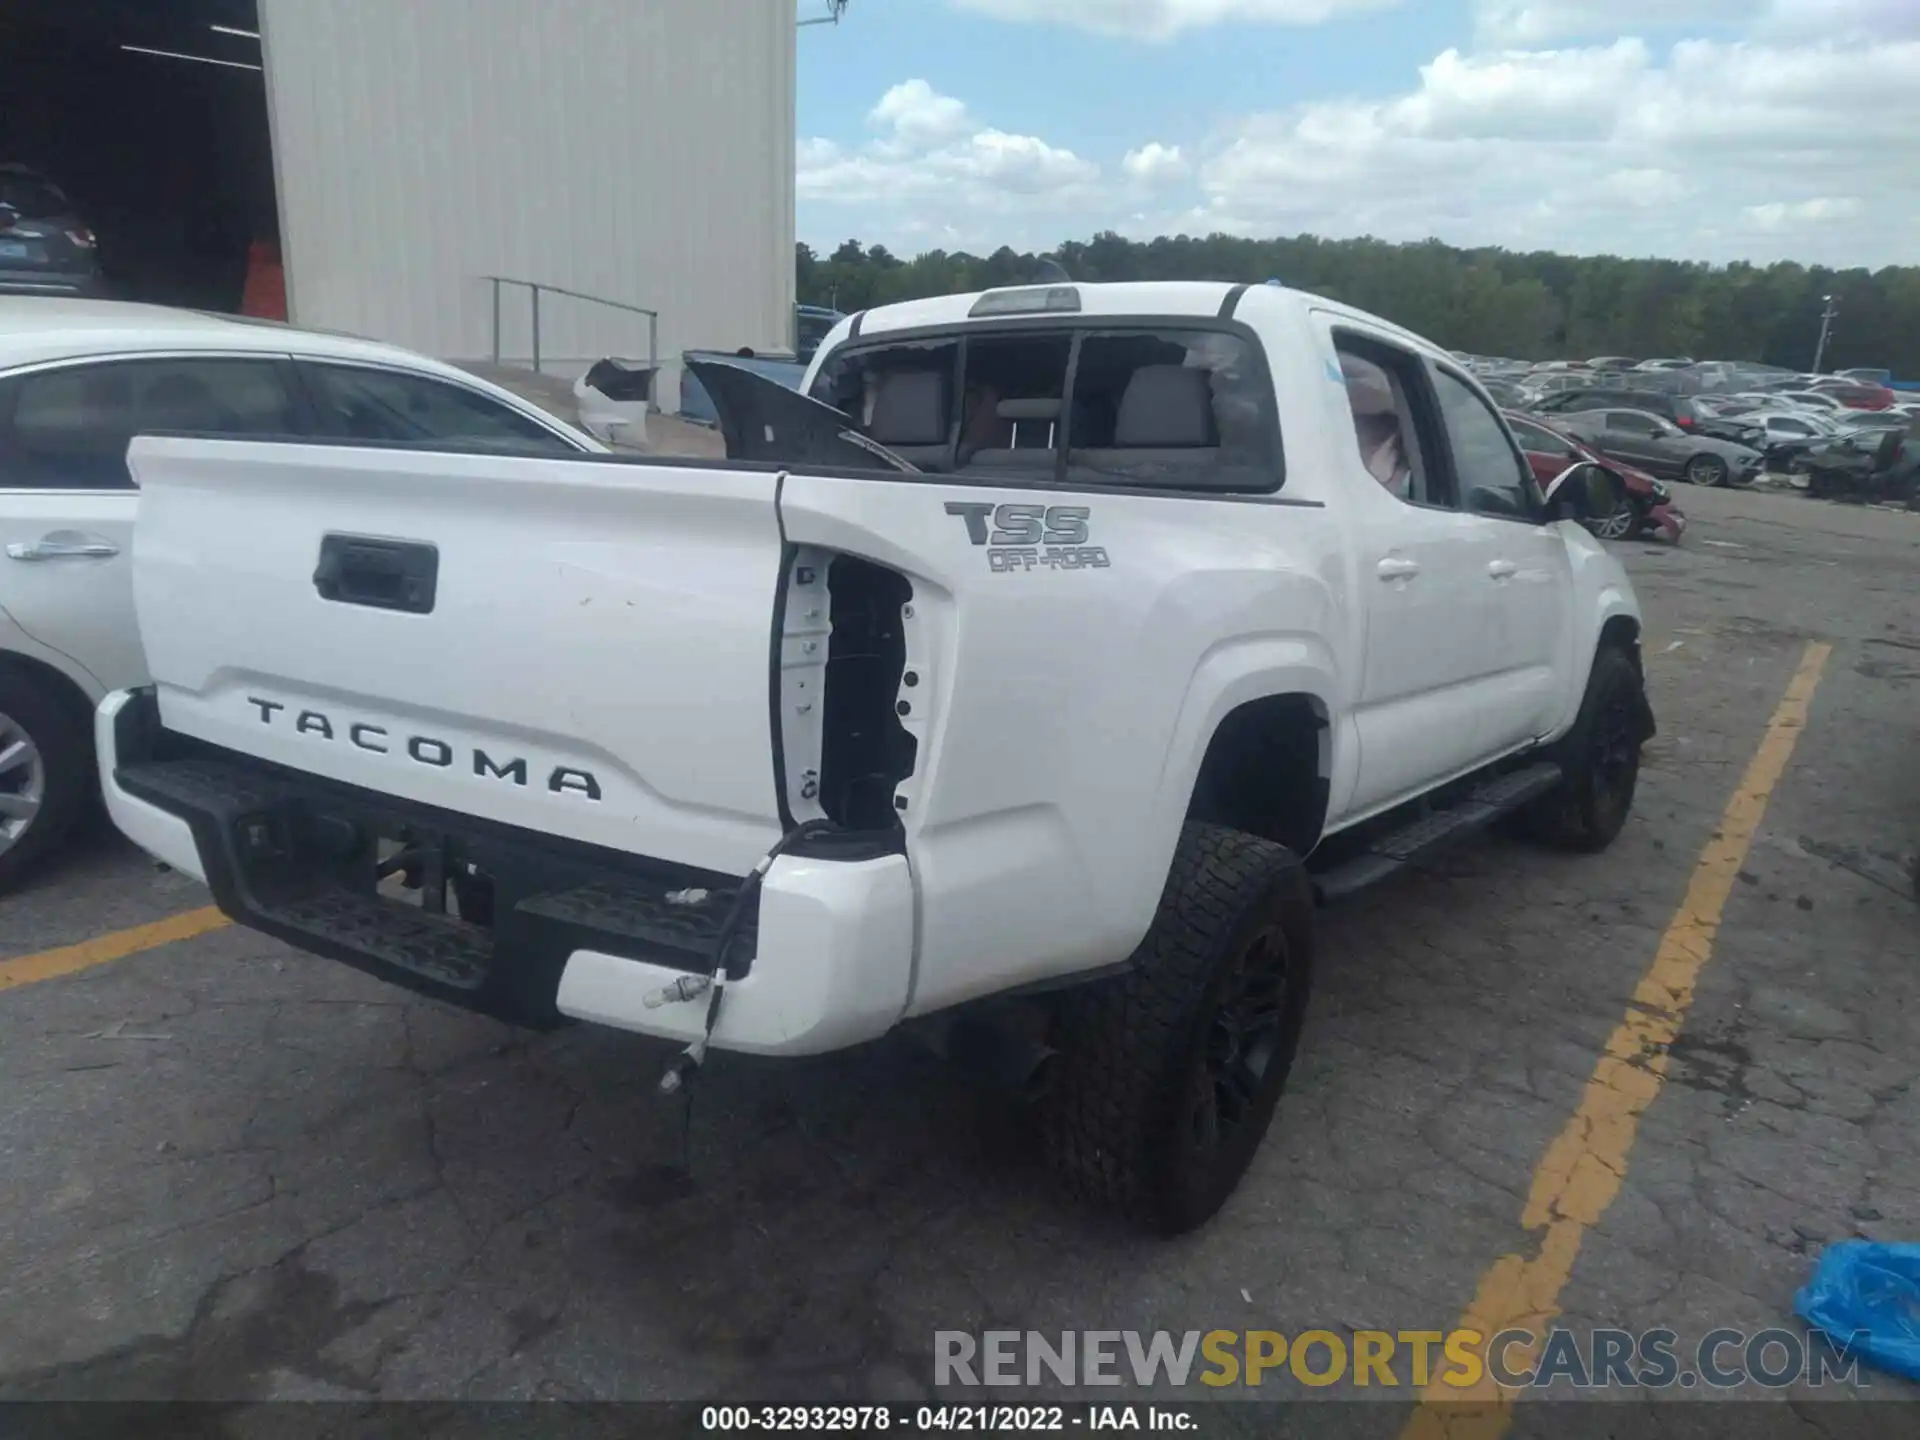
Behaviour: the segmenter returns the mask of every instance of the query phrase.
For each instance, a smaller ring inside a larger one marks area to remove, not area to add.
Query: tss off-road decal
[[[1090,508],[1082,506],[1049,506],[1034,504],[948,501],[945,512],[963,519],[972,545],[986,547],[991,570],[1000,573],[1037,569],[1072,570],[1109,567],[1110,561],[1103,547],[1088,545]]]

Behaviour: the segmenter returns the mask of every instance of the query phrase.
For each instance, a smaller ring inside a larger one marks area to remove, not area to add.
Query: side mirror
[[[1616,513],[1627,494],[1624,481],[1612,470],[1592,462],[1581,462],[1565,469],[1546,487],[1545,498],[1549,510],[1555,517],[1580,520],[1603,519]]]

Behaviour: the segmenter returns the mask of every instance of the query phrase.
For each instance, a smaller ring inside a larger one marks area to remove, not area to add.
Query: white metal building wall
[[[789,343],[794,281],[795,33],[793,0],[259,0],[291,317],[296,323],[361,333],[451,359],[485,359],[492,345],[489,273],[537,281],[658,310],[660,358],[670,364],[685,347],[777,347]],[[644,356],[645,319],[549,296],[542,300],[542,354],[556,371],[605,355]],[[503,353],[519,361],[530,354],[525,291],[504,296]],[[670,409],[677,394],[677,367],[669,366],[657,393]]]

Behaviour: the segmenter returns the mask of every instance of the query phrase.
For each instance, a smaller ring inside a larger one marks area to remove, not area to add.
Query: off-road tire
[[[89,736],[67,706],[39,680],[14,668],[0,664],[0,712],[23,731],[37,751],[44,782],[37,812],[21,833],[0,851],[0,893],[7,890],[67,838],[84,811],[95,784],[95,763]],[[11,788],[14,774],[0,775],[0,788]],[[0,735],[0,749],[6,748],[12,735]]]
[[[1616,838],[1630,813],[1637,784],[1641,746],[1652,732],[1641,670],[1624,647],[1603,644],[1596,655],[1578,717],[1569,734],[1555,747],[1553,757],[1563,766],[1563,782],[1519,815],[1521,831],[1532,839],[1561,848],[1586,853],[1602,851]]]
[[[1248,1167],[1269,1125],[1298,1046],[1311,981],[1314,923],[1311,889],[1299,858],[1279,844],[1219,826],[1191,822],[1184,827],[1154,921],[1125,974],[1068,993],[1056,1018],[1057,1074],[1041,1105],[1048,1158],[1071,1190],[1165,1236],[1199,1227],[1219,1209]],[[1249,972],[1266,985],[1269,972],[1282,976],[1260,1003],[1274,1013],[1271,1027],[1260,1029],[1258,1080],[1235,1088],[1237,1120],[1223,1121],[1224,1094],[1207,1065],[1238,1055],[1236,1001]],[[1210,1110],[1215,1127],[1209,1144],[1202,1121]]]

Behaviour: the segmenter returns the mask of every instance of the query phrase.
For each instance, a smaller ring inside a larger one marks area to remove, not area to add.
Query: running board
[[[1316,897],[1323,906],[1341,901],[1415,864],[1420,858],[1479,831],[1555,788],[1563,777],[1558,763],[1544,761],[1486,780],[1455,804],[1433,811],[1374,841],[1361,853],[1314,878]]]

